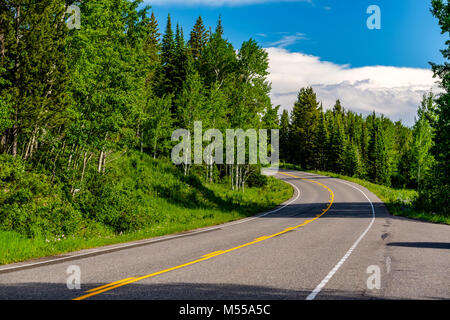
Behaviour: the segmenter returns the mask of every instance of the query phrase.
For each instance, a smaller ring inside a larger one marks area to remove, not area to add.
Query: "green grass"
[[[281,167],[288,169],[298,170],[349,181],[360,185],[368,189],[384,202],[390,213],[395,216],[402,216],[414,219],[430,222],[450,225],[450,217],[439,214],[434,214],[430,212],[424,212],[416,209],[414,203],[418,195],[417,191],[408,189],[397,189],[375,184],[361,179],[328,172],[309,170],[302,170],[299,166],[287,164],[285,164]]]
[[[81,213],[75,216],[79,227],[71,234],[56,233],[46,234],[40,229],[31,236],[16,230],[0,230],[0,264],[6,264],[85,249],[166,235],[224,223],[244,218],[273,208],[292,197],[294,191],[290,185],[270,177],[264,187],[249,187],[243,192],[230,190],[229,184],[208,184],[193,176],[184,178],[169,162],[152,160],[147,157],[133,155],[118,162],[97,190],[92,186],[78,196],[70,206]],[[26,207],[18,206],[18,212],[30,208],[29,204],[35,198],[27,198]],[[48,225],[46,218],[51,212],[35,221],[44,226]],[[40,212],[39,206],[35,212]],[[35,197],[41,199],[41,195]]]

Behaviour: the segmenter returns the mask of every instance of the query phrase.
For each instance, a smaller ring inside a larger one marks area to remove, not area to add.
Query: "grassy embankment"
[[[417,191],[408,189],[396,189],[372,183],[365,180],[333,173],[320,171],[306,170],[302,170],[299,166],[288,164],[283,164],[281,168],[303,171],[325,176],[341,179],[356,183],[366,188],[372,192],[385,203],[390,213],[395,216],[402,216],[414,219],[436,223],[446,224],[450,225],[450,217],[445,216],[438,213],[426,212],[417,209],[415,205],[415,200],[417,199],[418,195]]]
[[[268,178],[265,185],[249,187],[244,192],[231,190],[228,183],[214,184],[205,183],[195,175],[186,177],[168,161],[154,160],[143,154],[132,154],[117,161],[106,174],[100,176],[94,172],[89,175],[82,190],[72,199],[67,188],[63,182],[53,183],[48,175],[30,172],[24,169],[21,163],[9,158],[0,158],[0,265],[84,249],[165,235],[219,224],[243,218],[271,209],[292,197],[293,191],[291,186],[273,178]]]

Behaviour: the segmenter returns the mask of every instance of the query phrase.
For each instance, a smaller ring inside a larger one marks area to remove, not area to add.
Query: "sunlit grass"
[[[200,206],[190,208],[182,206],[178,203],[174,203],[162,197],[156,198],[152,203],[151,213],[158,213],[158,218],[160,222],[133,232],[117,234],[106,228],[96,226],[93,230],[78,234],[65,237],[54,237],[50,239],[40,238],[31,239],[12,231],[0,231],[0,264],[4,264],[23,261],[34,258],[49,256],[85,249],[166,235],[220,224],[244,218],[273,208],[292,197],[293,191],[291,186],[274,178],[270,178],[267,186],[260,188],[247,188],[244,193],[230,190],[229,185],[219,184],[203,184],[204,192],[210,190],[217,198],[214,204],[206,201]],[[178,182],[173,180],[164,182],[173,186]],[[197,199],[196,204],[203,202]]]

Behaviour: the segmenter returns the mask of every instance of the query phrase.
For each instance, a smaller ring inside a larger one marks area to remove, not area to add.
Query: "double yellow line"
[[[226,250],[220,250],[202,256],[202,258],[177,266],[159,271],[154,273],[139,277],[133,277],[124,279],[101,286],[88,290],[85,295],[78,297],[72,300],[83,300],[96,295],[133,283],[149,278],[166,273],[202,262],[227,253],[273,238],[304,226],[313,222],[323,216],[332,207],[334,200],[334,193],[330,188],[323,184],[316,181],[281,172],[280,174],[304,180],[320,185],[328,191],[330,195],[329,202],[327,208],[323,210],[321,214],[317,214],[315,218],[308,220],[297,226],[291,227],[272,235],[260,237],[252,241],[236,247]]]

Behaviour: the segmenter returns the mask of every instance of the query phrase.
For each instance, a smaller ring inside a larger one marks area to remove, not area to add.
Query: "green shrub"
[[[257,170],[253,171],[252,171],[247,180],[247,183],[249,187],[263,187],[267,185],[268,183],[268,177],[261,174],[261,170],[258,168]]]
[[[24,164],[19,160],[7,155],[0,155],[0,229],[15,231],[30,238],[35,237],[45,237],[65,234],[66,235],[75,233],[80,230],[82,223],[82,217],[64,197],[60,188],[51,182],[49,178],[43,174],[28,172],[25,168]]]

